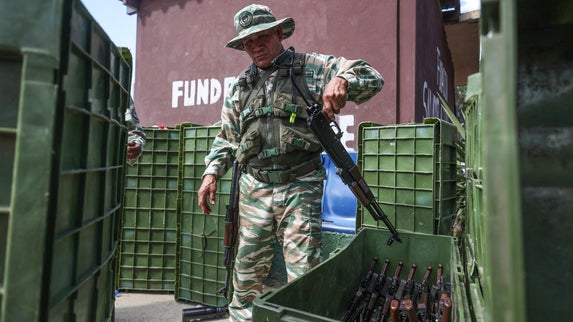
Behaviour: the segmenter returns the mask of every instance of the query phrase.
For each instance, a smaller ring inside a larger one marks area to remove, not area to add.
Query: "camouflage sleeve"
[[[348,100],[360,104],[367,101],[380,91],[384,83],[384,79],[377,70],[376,70],[367,62],[363,60],[349,60],[342,57],[337,57],[313,53],[307,55],[306,63],[307,65],[306,70],[313,70],[314,81],[316,86],[315,91],[318,95],[321,95],[327,83],[334,77],[342,77],[348,81]],[[312,90],[311,86],[308,87]]]
[[[221,131],[217,134],[211,147],[210,153],[205,158],[205,163],[207,167],[203,175],[212,174],[219,178],[223,176],[231,168],[238,145],[240,141],[239,104],[238,93],[238,84],[235,82],[232,86],[231,93],[226,97],[221,113]]]
[[[134,141],[141,146],[142,152],[146,142],[146,135],[139,121],[134,104],[132,99],[129,107],[125,113],[125,120],[128,130],[128,142]]]

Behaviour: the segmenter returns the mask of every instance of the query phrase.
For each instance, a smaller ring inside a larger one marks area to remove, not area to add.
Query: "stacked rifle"
[[[376,273],[378,258],[374,257],[369,269],[362,279],[358,288],[352,295],[342,321],[379,322],[389,321],[394,322],[451,322],[452,303],[451,298],[451,284],[443,281],[443,265],[438,265],[435,282],[431,284],[430,279],[433,268],[428,266],[421,281],[415,281],[414,276],[417,268],[416,264],[412,264],[405,279],[399,278],[405,263],[399,262],[396,267],[393,275],[388,275],[390,261],[386,259],[380,272]]]

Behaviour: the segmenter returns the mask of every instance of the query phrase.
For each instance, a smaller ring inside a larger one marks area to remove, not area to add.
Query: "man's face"
[[[276,27],[272,29],[259,32],[251,35],[243,39],[241,42],[245,50],[257,66],[265,69],[271,65],[271,61],[283,51],[283,47],[281,42],[283,38],[282,28]]]

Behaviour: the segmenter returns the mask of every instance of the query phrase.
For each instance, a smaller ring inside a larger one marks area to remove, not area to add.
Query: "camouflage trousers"
[[[234,289],[232,301],[229,305],[231,321],[250,321],[252,316],[252,301],[262,294],[264,282],[269,273],[274,253],[274,241],[278,240],[283,250],[288,282],[300,276],[319,263],[321,254],[321,205],[325,175],[325,170],[322,168],[297,179],[295,182],[283,184],[269,184],[258,181],[248,174],[243,173],[240,180],[240,199],[239,212],[240,222],[238,246],[234,269],[233,285]]]

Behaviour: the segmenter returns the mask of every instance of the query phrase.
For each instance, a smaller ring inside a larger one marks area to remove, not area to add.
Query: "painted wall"
[[[289,16],[294,18],[296,25],[294,35],[284,41],[285,47],[292,46],[299,52],[317,52],[354,59],[361,58],[372,64],[384,77],[385,85],[381,92],[371,100],[358,106],[350,101],[338,117],[338,121],[345,134],[343,140],[349,149],[356,149],[357,130],[359,122],[368,121],[390,124],[422,121],[423,116],[432,116],[436,109],[425,109],[423,96],[432,98],[439,82],[434,82],[440,66],[444,67],[448,75],[453,75],[449,53],[446,45],[437,1],[421,0],[375,0],[349,1],[335,0],[315,2],[311,8],[305,0],[263,1],[258,2],[270,6],[278,19]],[[234,14],[252,1],[222,0],[216,1],[194,0],[141,0],[138,12],[136,79],[134,98],[143,126],[161,125],[172,126],[185,122],[204,125],[213,124],[218,121],[225,94],[231,82],[251,62],[246,53],[223,46],[237,34],[232,23]],[[453,79],[446,79],[445,85],[453,94]],[[422,79],[428,80],[425,90]]]
[[[445,32],[441,20],[441,13],[436,8],[435,4],[431,1],[417,0],[417,6],[416,19],[417,23],[416,34],[416,77],[415,86],[416,108],[415,110],[416,120],[421,120],[427,117],[437,117],[448,120],[447,116],[440,104],[439,94],[447,101],[449,106],[453,108],[455,99],[454,88],[454,73],[452,60],[445,36]]]

